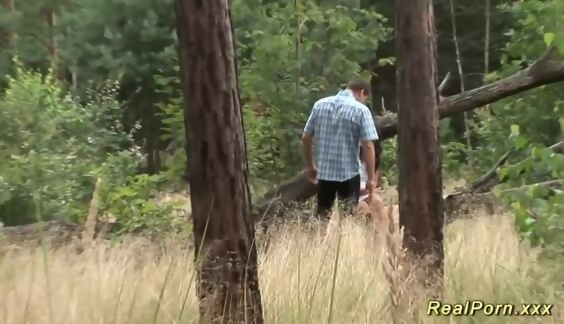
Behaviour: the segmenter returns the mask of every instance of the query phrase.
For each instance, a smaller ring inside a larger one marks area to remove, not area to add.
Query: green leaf
[[[515,124],[512,124],[510,129],[511,129],[512,136],[513,135],[518,135],[519,133],[519,125]]]
[[[551,45],[555,37],[555,34],[553,33],[546,33],[544,36],[544,41],[547,47]]]
[[[558,42],[557,47],[560,54],[564,54],[564,41],[560,41],[562,42]]]
[[[521,136],[519,136],[515,138],[514,142],[515,148],[519,150],[520,149],[524,148],[528,143],[527,139]]]

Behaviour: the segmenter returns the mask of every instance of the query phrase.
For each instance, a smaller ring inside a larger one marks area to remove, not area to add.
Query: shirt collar
[[[343,89],[345,90],[340,90],[337,95],[338,96],[354,97],[352,91],[349,89]]]

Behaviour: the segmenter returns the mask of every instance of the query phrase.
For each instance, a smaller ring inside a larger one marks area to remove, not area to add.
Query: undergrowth
[[[39,249],[13,249],[0,258],[0,318],[4,324],[26,323],[197,323],[198,311],[194,280],[193,253],[182,240],[168,243],[165,248],[157,247],[142,240],[128,240],[112,245],[100,241],[79,254],[73,246],[43,251]],[[259,275],[267,323],[529,323],[533,317],[489,317],[479,314],[473,317],[440,317],[426,315],[427,302],[438,292],[424,287],[414,280],[419,268],[406,263],[402,255],[400,236],[396,231],[387,234],[385,228],[379,235],[352,220],[344,220],[333,236],[301,231],[293,224],[277,230],[269,244],[259,244]],[[473,300],[497,303],[554,303],[553,316],[541,318],[545,323],[561,323],[564,318],[559,311],[563,303],[558,276],[561,266],[553,261],[548,263],[539,258],[540,250],[523,243],[516,234],[512,217],[499,215],[458,220],[448,226],[445,235],[445,274],[443,302],[463,302]]]

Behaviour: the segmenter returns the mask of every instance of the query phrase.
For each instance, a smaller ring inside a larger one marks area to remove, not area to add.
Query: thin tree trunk
[[[396,11],[396,43],[398,102],[399,106],[398,121],[399,199],[400,223],[405,229],[404,243],[410,252],[418,256],[434,256],[434,264],[440,272],[443,268],[443,208],[441,163],[442,155],[438,133],[438,104],[436,60],[436,46],[432,0],[398,0]]]
[[[10,58],[12,59],[15,55],[17,50],[16,47],[17,38],[17,34],[14,27],[12,26],[8,26],[6,32],[6,43],[3,47],[7,48],[10,54]],[[6,11],[13,13],[15,9],[15,5],[14,0],[2,0],[2,5]]]
[[[296,32],[295,33],[295,51],[296,69],[295,92],[295,109],[297,110],[301,109],[300,105],[301,91],[300,93],[301,81],[300,83],[301,75],[301,35],[300,30],[301,26],[300,19],[300,5],[299,0],[293,0],[294,14]],[[288,152],[292,152],[293,146],[293,141],[289,138],[286,143]],[[296,161],[292,160],[292,165],[296,165]]]
[[[250,217],[250,198],[246,150],[237,80],[237,70],[229,0],[176,0],[176,13],[187,142],[188,164],[195,246],[195,254],[198,270],[198,282],[197,291],[200,302],[200,323],[263,323],[261,297],[258,281],[257,258],[254,227]]]
[[[47,40],[48,48],[48,52],[53,76],[60,80],[61,79],[59,73],[58,64],[59,58],[58,60],[58,55],[57,46],[55,38],[56,14],[53,8],[50,7],[43,10],[44,17],[47,24],[48,42]]]
[[[465,83],[463,70],[462,65],[462,58],[461,54],[458,40],[457,36],[456,19],[456,15],[453,0],[449,0],[450,4],[451,22],[452,29],[453,35],[453,42],[455,47],[457,67],[460,80],[460,85],[461,93],[465,91]],[[466,144],[468,149],[472,148],[471,137],[471,132],[469,124],[470,116],[471,112],[464,112],[464,120],[465,130]]]
[[[301,67],[301,56],[300,51],[301,35],[300,31],[301,23],[300,25],[299,5],[298,0],[294,0],[293,4],[294,6],[294,13],[296,28],[295,48],[296,68],[296,75],[295,88],[296,102],[299,106],[300,94],[300,89]]]
[[[490,28],[491,22],[491,0],[486,0],[485,13],[485,26],[484,61],[484,77],[483,79],[485,84],[485,79],[489,72],[489,56],[490,40],[491,26]],[[486,107],[491,114],[492,112],[489,103]]]

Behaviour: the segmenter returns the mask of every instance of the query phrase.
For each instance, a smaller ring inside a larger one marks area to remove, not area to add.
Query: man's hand
[[[313,183],[317,183],[317,169],[314,167],[316,166],[308,166],[306,169],[306,175],[309,181]]]

